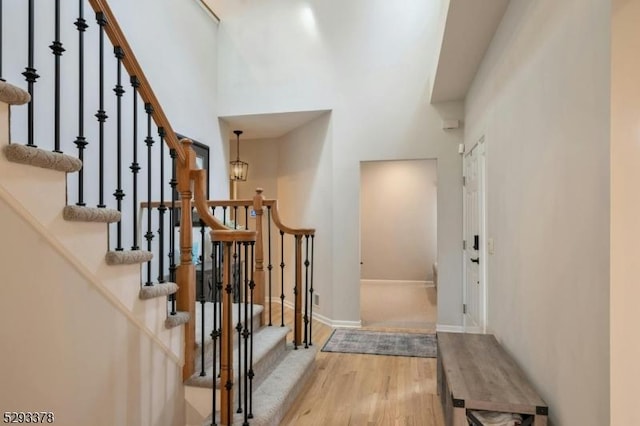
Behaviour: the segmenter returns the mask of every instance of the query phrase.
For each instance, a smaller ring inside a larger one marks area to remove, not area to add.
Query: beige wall
[[[250,4],[229,0],[215,1],[224,17],[219,33],[219,110],[221,116],[319,110],[331,110],[331,122],[324,148],[332,158],[322,159],[319,170],[290,170],[289,176],[300,176],[312,182],[323,212],[321,217],[291,216],[292,220],[304,222],[324,230],[317,246],[328,244],[325,263],[317,263],[319,271],[326,273],[323,294],[330,299],[323,307],[326,317],[356,326],[360,318],[360,249],[359,201],[360,197],[360,162],[365,161],[421,159],[433,158],[438,160],[438,258],[440,278],[438,297],[438,324],[455,328],[462,326],[462,264],[461,233],[462,213],[461,158],[456,149],[462,138],[462,130],[442,131],[442,119],[462,119],[463,108],[461,103],[433,106],[429,104],[430,73],[433,69],[441,7],[439,3],[420,0],[404,0],[401,5],[384,0],[353,1],[323,0],[281,2],[270,0]],[[314,166],[315,143],[295,151],[304,165]],[[281,183],[296,191],[300,188],[298,203],[304,201],[305,190],[291,179],[283,178]],[[304,216],[308,213],[302,204],[296,204]]]
[[[314,248],[314,280],[315,294],[320,295],[320,305],[313,308],[316,313],[326,316],[333,289],[331,285],[330,271],[323,266],[328,264],[331,253],[331,189],[327,187],[331,182],[331,113],[326,113],[277,139],[266,139],[241,141],[240,151],[242,160],[249,163],[249,173],[247,181],[238,184],[238,198],[252,198],[256,187],[263,187],[265,198],[278,200],[281,219],[285,225],[292,227],[316,228],[316,240]],[[280,232],[272,225],[272,296],[277,298],[281,295],[280,252]],[[287,301],[293,301],[292,287],[294,267],[294,252],[293,237],[285,236],[285,295]],[[232,158],[235,154],[235,142],[230,142]],[[265,252],[265,266],[267,261]]]
[[[406,161],[384,161],[362,162],[361,169],[360,214],[361,238],[361,278],[377,280],[433,281],[432,265],[436,260],[437,226],[437,169],[435,160],[408,160]]]
[[[465,141],[469,145],[484,135],[487,147],[488,236],[495,240],[495,253],[488,260],[488,326],[522,367],[550,406],[551,419],[555,425],[603,426],[609,423],[609,167],[609,2],[604,0],[537,0],[512,0],[479,70],[467,99]],[[626,397],[637,401],[637,392]]]
[[[280,205],[280,211],[283,222],[293,227],[311,227],[316,229],[314,261],[314,280],[315,294],[320,296],[320,304],[316,312],[330,318],[331,303],[334,292],[331,277],[330,261],[332,254],[332,191],[330,186],[332,166],[332,134],[331,129],[332,113],[326,113],[283,137],[278,147],[278,198]],[[293,240],[289,237],[285,242],[285,253],[291,254],[286,261],[289,269],[289,273],[293,273]],[[287,290],[287,298],[291,301],[291,289]]]
[[[179,425],[184,423],[184,398],[180,366],[158,347],[154,341],[110,302],[35,231],[0,198],[0,231],[4,241],[11,241],[11,248],[4,243],[0,263],[3,273],[2,284],[4,296],[0,305],[0,337],[3,348],[1,367],[0,408],[4,411],[53,411],[58,425]]]
[[[65,221],[62,216],[65,199],[66,178],[64,173],[9,162],[0,154],[0,233],[4,243],[0,249],[0,264],[4,296],[0,305],[0,336],[4,348],[0,365],[0,409],[17,411],[52,410],[58,424],[139,425],[178,425],[184,422],[184,397],[181,373],[184,339],[183,329],[179,327],[168,330],[164,327],[167,308],[164,298],[143,301],[139,299],[140,266],[136,265],[107,266],[105,262],[107,227],[103,224]],[[8,106],[0,102],[0,149],[9,143]]]
[[[279,139],[243,140],[241,137],[240,146],[241,160],[249,163],[248,178],[246,182],[238,182],[237,185],[238,190],[237,194],[239,199],[251,199],[255,194],[255,189],[259,187],[263,188],[265,198],[276,198],[277,190],[278,156],[278,149]],[[236,156],[236,142],[235,139],[229,142],[230,152],[230,158],[235,160]]]
[[[640,424],[640,413],[637,406],[640,391],[640,345],[635,326],[638,322],[638,302],[640,298],[640,287],[638,283],[638,261],[640,254],[638,239],[640,232],[640,192],[637,187],[640,180],[640,122],[638,112],[640,108],[640,61],[638,57],[640,34],[640,0],[614,0],[612,10],[611,119],[611,278],[610,283],[611,313],[611,426],[620,426]]]

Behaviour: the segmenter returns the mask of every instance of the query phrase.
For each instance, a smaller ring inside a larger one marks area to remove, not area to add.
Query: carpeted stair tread
[[[205,370],[212,365],[213,351],[213,342],[210,336],[213,329],[213,303],[205,303],[204,340],[205,364]],[[201,342],[203,338],[201,317],[202,305],[201,303],[196,302],[195,322],[196,326],[196,336],[195,343],[197,356],[195,362],[195,371],[201,371]],[[256,333],[261,327],[261,317],[264,307],[260,305],[253,305],[253,326]],[[238,303],[232,304],[232,322],[234,325],[238,323]],[[238,342],[238,333],[234,331],[232,340],[234,345]],[[217,305],[218,312],[220,312],[220,304]],[[251,305],[249,305],[249,312],[251,309]],[[242,319],[244,314],[242,311]]]
[[[213,328],[212,320],[213,318],[213,309],[211,303],[205,303],[205,344],[211,343],[210,335]],[[199,346],[202,338],[201,327],[201,322],[198,320],[196,324],[196,338],[195,342],[197,346]],[[238,321],[238,303],[232,303],[232,323],[235,325]],[[264,309],[263,305],[253,305],[253,318],[259,318]],[[196,302],[196,318],[200,318],[200,312],[202,308],[201,303]],[[259,326],[254,325],[254,330],[258,330]],[[218,313],[220,308],[218,303]],[[245,315],[243,311],[241,315]]]
[[[144,285],[140,288],[139,295],[139,299],[146,300],[158,297],[167,296],[176,293],[178,289],[178,284],[171,282],[167,282],[163,283],[157,283],[153,285],[149,286]]]
[[[65,154],[48,151],[35,147],[17,144],[11,144],[5,146],[3,150],[5,156],[9,161],[22,164],[69,173],[79,171],[82,167],[82,163],[78,158]]]
[[[128,250],[124,251],[109,251],[105,256],[106,263],[109,265],[124,265],[139,264],[147,262],[153,259],[153,253],[149,251],[141,250]]]
[[[113,209],[88,207],[84,206],[68,205],[63,210],[63,218],[68,221],[87,222],[112,223],[120,221],[121,217],[121,213],[118,211]]]
[[[268,366],[264,364],[268,355],[276,349],[276,353],[285,351],[285,339],[290,330],[288,327],[264,327],[254,332],[253,353],[253,365],[257,379],[264,379],[268,373],[260,370],[269,370]],[[216,388],[219,384],[218,371],[219,364],[206,368],[206,376],[200,376],[200,371],[198,371],[190,378],[186,381],[185,385],[208,388],[212,388],[214,384],[213,378],[216,377]],[[232,358],[233,362],[234,380],[237,380],[240,369],[238,366],[238,348],[235,344]],[[281,344],[281,348],[276,347]],[[254,379],[254,385],[256,384]]]
[[[168,329],[174,328],[187,323],[190,319],[190,314],[187,312],[183,312],[179,311],[174,315],[169,315],[165,321],[165,327]]]
[[[27,103],[32,99],[28,92],[12,84],[2,80],[0,80],[0,101],[10,105],[22,105]]]
[[[255,390],[253,396],[253,417],[250,421],[250,426],[278,426],[313,372],[314,368],[314,361],[318,350],[314,348],[293,350],[290,346],[279,364],[271,371],[269,375]],[[243,414],[234,414],[233,425],[242,425],[244,419]],[[211,415],[210,414],[202,425],[211,425]],[[219,421],[219,412],[216,417]]]

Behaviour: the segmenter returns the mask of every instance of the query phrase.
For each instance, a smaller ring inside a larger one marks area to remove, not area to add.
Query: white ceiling
[[[500,22],[509,4],[509,0],[450,0],[442,37],[441,49],[437,62],[437,66],[431,93],[431,102],[459,101],[464,99],[487,49]]]
[[[242,138],[246,140],[251,139],[272,139],[281,137],[293,130],[304,125],[323,114],[328,112],[328,110],[316,110],[312,111],[304,111],[280,113],[230,116],[219,117],[220,120],[226,123],[231,131],[238,129],[243,131]]]

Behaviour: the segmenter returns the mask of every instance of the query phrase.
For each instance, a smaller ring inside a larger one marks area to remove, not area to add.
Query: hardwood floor
[[[439,400],[436,394],[436,360],[431,358],[416,358],[317,352],[316,369],[309,381],[281,423],[287,426],[340,426],[354,425],[377,426],[397,425],[408,426],[440,426],[444,424]],[[314,320],[313,341],[319,350],[331,334],[332,328]],[[292,311],[285,308],[285,323],[290,324],[293,318]],[[274,306],[273,319],[280,321],[280,310]]]

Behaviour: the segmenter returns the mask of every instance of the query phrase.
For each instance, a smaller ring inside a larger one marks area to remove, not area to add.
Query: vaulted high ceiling
[[[459,101],[464,99],[495,32],[509,4],[509,0],[449,0],[448,10],[446,14],[446,21],[442,27],[440,50],[437,59],[436,70],[432,80],[431,102]]]

